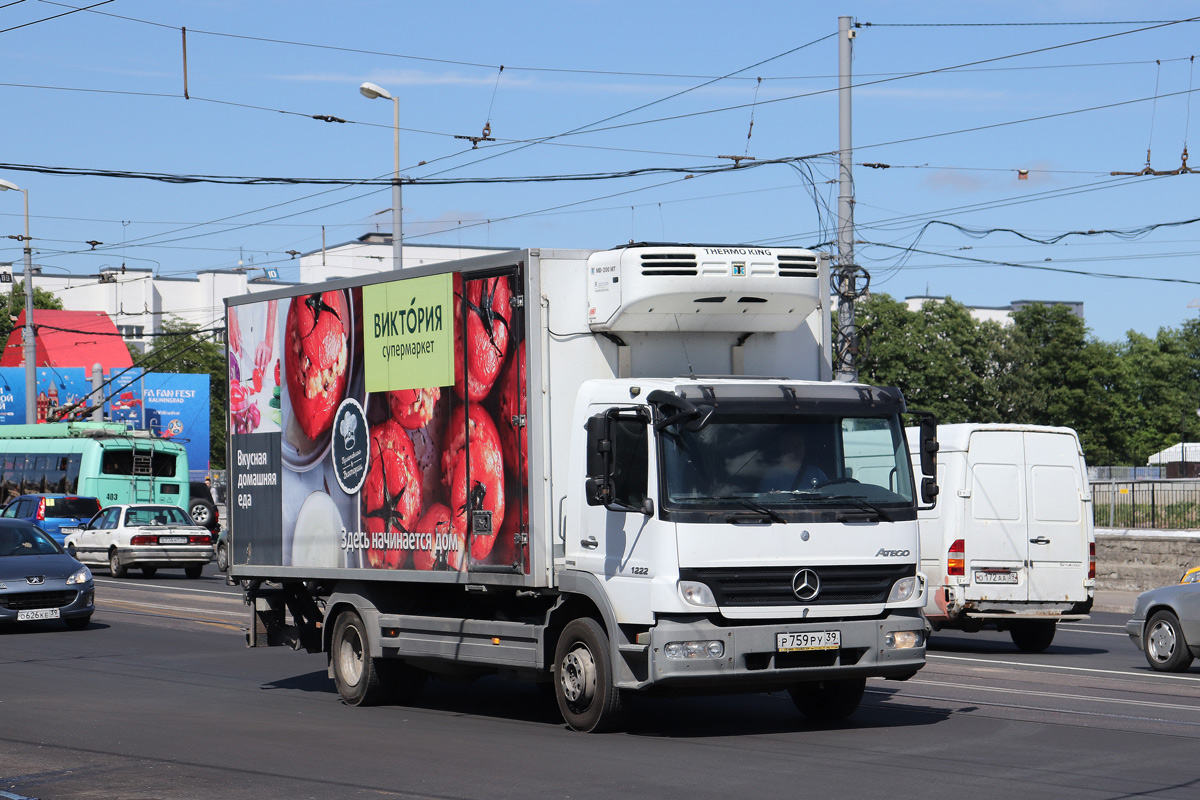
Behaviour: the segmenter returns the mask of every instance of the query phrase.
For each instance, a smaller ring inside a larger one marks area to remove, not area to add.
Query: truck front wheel
[[[848,679],[825,680],[800,683],[790,688],[789,692],[795,705],[804,716],[818,723],[832,723],[850,716],[859,706],[865,690],[865,678],[846,678]]]
[[[355,611],[347,611],[339,614],[333,630],[330,652],[336,687],[341,698],[347,705],[358,706],[377,705],[387,700],[392,692],[392,662],[370,657],[366,628],[360,616]]]
[[[609,639],[601,625],[591,618],[580,618],[567,624],[559,637],[555,653],[555,697],[561,714],[568,725],[577,731],[588,732],[611,731],[622,724],[624,713],[621,692],[615,687],[610,668]]]

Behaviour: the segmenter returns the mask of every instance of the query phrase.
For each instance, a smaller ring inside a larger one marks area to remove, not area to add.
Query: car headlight
[[[918,579],[914,576],[910,576],[896,581],[893,585],[886,602],[890,603],[907,601],[913,597],[918,585]]]
[[[710,588],[704,583],[693,581],[679,581],[678,585],[680,593],[685,601],[696,606],[706,606],[715,607],[717,604],[714,596]]]
[[[84,584],[90,582],[92,579],[92,575],[88,567],[84,566],[79,570],[66,579],[67,585]]]

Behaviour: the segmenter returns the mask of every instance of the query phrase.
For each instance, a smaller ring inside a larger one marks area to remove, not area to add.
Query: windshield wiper
[[[879,506],[870,502],[859,496],[845,495],[836,495],[825,498],[830,501],[837,501],[846,502],[862,510],[872,512],[882,519],[887,522],[893,522],[892,516]]]
[[[769,508],[747,498],[741,497],[719,498],[724,499],[734,500],[748,509],[766,517],[774,522],[786,524],[787,520],[779,513],[773,509]],[[729,514],[725,519],[729,521]]]

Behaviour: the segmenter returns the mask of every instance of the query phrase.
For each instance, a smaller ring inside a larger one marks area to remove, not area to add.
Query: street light
[[[402,219],[401,202],[399,100],[382,87],[370,82],[363,82],[360,87],[360,94],[369,99],[380,98],[393,101],[394,107],[394,172],[392,184],[393,259],[395,269],[402,268]]]
[[[23,192],[24,198],[24,235],[23,239],[24,251],[25,312],[25,324],[23,334],[25,369],[25,408],[27,425],[36,422],[36,375],[34,333],[32,321],[33,299],[31,238],[29,231],[29,216],[28,191],[23,189],[8,181],[0,179],[0,190],[11,190]]]

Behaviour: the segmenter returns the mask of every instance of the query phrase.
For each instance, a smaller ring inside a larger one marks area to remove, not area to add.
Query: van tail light
[[[45,506],[46,502],[44,498],[39,499],[39,503],[35,518],[40,521],[45,520]]]
[[[1089,544],[1089,560],[1088,579],[1095,579],[1096,575],[1096,546],[1094,542]]]
[[[965,543],[963,539],[958,539],[953,542],[948,551],[947,568],[947,574],[950,576],[961,576],[965,575]]]

